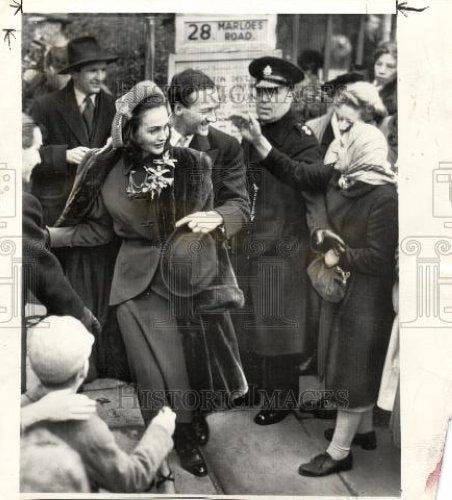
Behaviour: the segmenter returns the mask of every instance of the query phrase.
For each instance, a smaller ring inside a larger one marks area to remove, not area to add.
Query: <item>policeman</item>
[[[257,359],[262,369],[259,381],[262,409],[254,419],[258,425],[267,425],[279,422],[297,406],[300,368],[311,370],[316,344],[320,302],[312,288],[305,270],[311,259],[309,240],[311,229],[327,227],[325,206],[322,194],[311,195],[300,191],[287,175],[273,175],[268,167],[283,173],[293,171],[293,162],[319,168],[321,154],[318,142],[310,128],[298,120],[291,109],[294,85],[302,80],[304,75],[300,68],[285,60],[273,57],[261,57],[250,62],[249,72],[255,79],[254,94],[257,118],[250,116],[248,123],[240,129],[252,204],[252,222],[248,231],[242,231],[237,240],[237,271],[240,283],[246,294],[248,307],[243,314],[235,317],[235,324],[243,346],[251,352],[243,352],[243,359]]]

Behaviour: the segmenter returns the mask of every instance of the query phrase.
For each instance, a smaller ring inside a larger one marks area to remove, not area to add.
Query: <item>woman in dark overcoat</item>
[[[85,219],[73,226],[50,229],[53,246],[93,246],[105,243],[115,234],[122,240],[115,266],[109,304],[115,308],[132,376],[137,385],[139,402],[145,423],[149,422],[163,405],[171,405],[177,416],[175,443],[183,467],[200,477],[207,473],[205,462],[199,451],[193,426],[193,401],[185,398],[194,387],[186,363],[186,353],[192,351],[184,346],[192,336],[205,339],[208,353],[198,352],[197,367],[200,371],[204,361],[211,363],[208,375],[213,384],[195,388],[215,389],[211,386],[220,380],[227,384],[227,389],[238,397],[248,390],[240,363],[237,344],[228,311],[202,318],[193,311],[190,300],[173,296],[160,265],[162,253],[176,226],[181,224],[183,218],[191,214],[207,215],[213,206],[213,190],[211,176],[211,161],[206,154],[186,148],[171,147],[169,141],[170,132],[168,111],[163,93],[153,82],[141,82],[116,103],[118,111],[113,122],[112,133],[114,150],[100,153],[92,165],[94,179],[87,174],[85,187],[75,205],[90,202],[89,196],[99,183],[100,192]],[[202,221],[190,222],[188,232],[207,233]],[[96,173],[106,168],[110,170],[100,184]],[[228,372],[217,373],[222,366]],[[204,242],[201,235],[198,243],[202,246]],[[212,338],[216,345],[209,344]]]
[[[398,238],[397,199],[394,174],[387,162],[387,143],[381,132],[374,126],[358,122],[330,145],[325,161],[330,165],[319,166],[316,172],[300,163],[284,161],[275,153],[266,162],[267,168],[284,181],[304,189],[325,190],[325,201],[331,229],[345,241],[345,251],[339,252],[333,248],[325,248],[325,264],[329,267],[339,266],[349,274],[345,298],[339,304],[322,301],[318,354],[319,376],[324,379],[325,388],[336,401],[338,412],[335,430],[326,434],[327,439],[333,439],[327,451],[315,457],[311,462],[300,466],[299,473],[303,475],[321,476],[342,470],[349,470],[352,466],[351,444],[354,439],[366,449],[375,448],[375,437],[372,427],[372,410],[377,398],[384,361],[394,316],[391,293],[394,280],[394,257]]]

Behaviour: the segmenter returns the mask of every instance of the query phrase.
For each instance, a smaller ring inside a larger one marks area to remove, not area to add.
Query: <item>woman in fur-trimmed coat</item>
[[[215,391],[219,388],[238,397],[246,392],[247,388],[240,362],[235,334],[228,311],[202,316],[193,312],[189,299],[174,297],[161,271],[160,260],[165,244],[172,234],[177,222],[192,215],[187,225],[193,232],[208,233],[211,229],[208,214],[213,208],[213,194],[210,158],[204,153],[186,148],[169,147],[169,119],[163,92],[152,82],[141,82],[120,100],[112,130],[113,144],[117,149],[103,151],[92,157],[94,163],[84,179],[85,187],[69,202],[77,216],[65,213],[66,220],[70,225],[51,229],[52,246],[90,246],[103,244],[115,234],[122,240],[115,266],[109,305],[115,306],[132,376],[137,385],[139,402],[145,422],[149,422],[162,405],[169,404],[177,414],[175,444],[183,467],[198,476],[206,475],[207,469],[198,447],[193,401],[183,398],[194,388]],[[187,370],[186,356],[197,356],[197,377],[202,372],[201,381]],[[78,212],[98,189],[100,193],[82,221]],[[179,315],[175,306],[181,306],[183,314]],[[192,216],[201,213],[198,218]]]

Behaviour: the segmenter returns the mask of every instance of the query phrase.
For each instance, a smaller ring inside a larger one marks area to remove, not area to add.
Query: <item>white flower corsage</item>
[[[134,176],[137,170],[131,170],[129,174],[129,183],[126,189],[126,192],[129,197],[134,199],[141,198],[149,198],[153,200],[155,196],[159,197],[163,189],[174,184],[174,172],[176,160],[174,158],[170,158],[168,150],[166,151],[161,159],[154,159],[151,165],[144,165],[145,175],[144,181],[140,183],[135,182]]]

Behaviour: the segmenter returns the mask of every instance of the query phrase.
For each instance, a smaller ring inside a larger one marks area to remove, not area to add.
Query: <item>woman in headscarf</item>
[[[320,117],[313,120],[308,121],[307,124],[312,130],[321,144],[323,155],[325,155],[328,148],[332,141],[340,137],[344,128],[348,128],[354,123],[358,121],[378,125],[387,114],[385,107],[375,86],[368,82],[356,81],[352,83],[344,84],[348,78],[355,78],[354,73],[337,78],[336,88],[334,95],[333,104],[328,112]]]
[[[237,344],[229,313],[211,314],[203,318],[194,312],[192,297],[174,296],[167,281],[177,281],[179,276],[164,276],[161,263],[167,241],[186,216],[197,212],[200,218],[187,224],[187,233],[200,233],[199,241],[189,241],[187,251],[194,251],[206,244],[209,230],[208,215],[213,205],[213,194],[210,159],[206,154],[186,148],[171,147],[168,109],[161,89],[154,82],[146,81],[138,84],[116,102],[117,112],[112,124],[112,146],[87,158],[74,188],[78,196],[71,196],[67,206],[82,210],[87,204],[93,206],[83,219],[71,217],[66,209],[63,215],[71,227],[50,228],[53,246],[92,246],[102,244],[115,233],[123,241],[115,264],[110,303],[115,306],[132,376],[137,385],[140,406],[145,423],[149,422],[163,405],[169,404],[177,415],[175,442],[182,466],[194,475],[203,476],[207,474],[206,464],[199,450],[193,425],[193,380],[187,370],[185,355],[193,351],[191,339],[202,338],[207,352],[197,351],[197,368],[201,372],[204,364],[209,364],[210,385],[204,385],[203,389],[211,389],[220,380],[238,397],[244,394],[247,388],[239,360]],[[227,364],[228,373],[221,372],[223,360]],[[92,203],[93,195],[98,189],[100,193]]]
[[[394,280],[394,259],[398,235],[396,178],[387,161],[387,143],[381,132],[372,125],[356,122],[331,144],[324,163],[315,170],[288,158],[278,158],[275,153],[265,166],[278,178],[303,190],[324,191],[327,211],[331,228],[328,232],[320,228],[314,234],[315,246],[323,252],[325,265],[330,268],[338,266],[349,273],[345,297],[339,304],[323,301],[319,334],[318,363],[319,378],[323,380],[330,399],[335,401],[338,410],[335,430],[325,433],[331,443],[327,450],[299,468],[300,475],[321,476],[352,468],[352,455],[350,450],[352,441],[366,449],[372,449],[376,446],[372,423],[372,409],[377,400],[383,366],[394,316],[391,291]],[[345,244],[337,245],[341,238]]]

